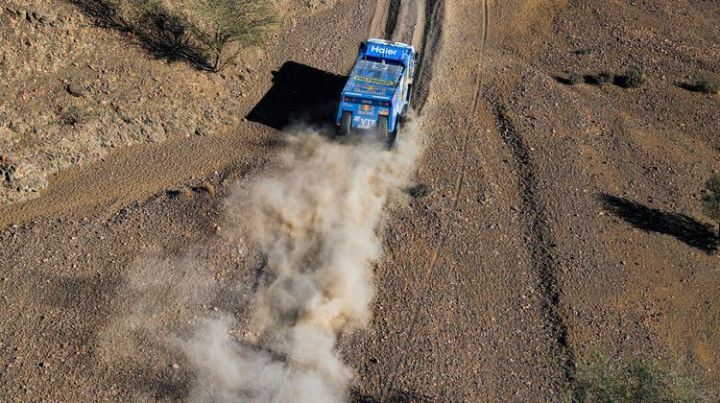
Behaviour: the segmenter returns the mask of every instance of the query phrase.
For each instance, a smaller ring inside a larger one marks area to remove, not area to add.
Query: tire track
[[[567,383],[573,386],[575,363],[574,354],[568,342],[568,331],[566,323],[559,311],[560,291],[554,269],[557,265],[551,251],[554,244],[547,225],[547,219],[544,207],[537,197],[538,182],[535,173],[536,171],[530,150],[522,134],[513,123],[499,97],[490,89],[484,98],[488,99],[503,143],[511,152],[519,182],[519,192],[521,199],[521,215],[525,222],[526,234],[524,238],[526,246],[530,253],[532,269],[538,275],[538,287],[542,296],[542,308],[552,336],[555,341],[558,354],[562,359],[563,374]],[[489,34],[490,23],[489,0],[483,0],[484,18],[482,40],[482,54],[485,55]],[[477,89],[472,105],[473,115],[477,112],[480,104],[482,69],[479,63]],[[459,182],[459,194],[463,183]]]
[[[442,22],[444,15],[444,0],[425,0],[425,6],[417,8],[418,12],[424,11],[424,22],[422,38],[422,42],[420,46],[420,58],[417,64],[411,103],[413,108],[420,114],[426,102],[429,95],[430,84],[433,74],[433,66],[435,61],[435,57],[440,46],[440,42],[442,34]],[[417,25],[415,29],[420,28]]]
[[[388,16],[386,20],[385,29],[383,37],[387,40],[393,40],[395,32],[398,27],[399,21],[399,17],[401,5],[401,0],[390,0],[388,8]],[[402,24],[402,22],[399,23]]]
[[[373,38],[384,38],[386,30],[387,30],[388,22],[389,9],[388,0],[376,0],[374,13],[370,23],[370,26],[368,32],[368,37]]]
[[[489,0],[483,0],[483,22],[481,44],[481,53],[484,61],[486,54],[486,50],[488,41],[490,21],[489,12]],[[478,111],[480,97],[482,80],[482,60],[478,63],[478,67],[476,73],[476,87],[472,103],[472,113],[474,114]]]
[[[489,15],[489,7],[488,0],[483,0],[483,22],[481,44],[481,61],[478,63],[475,75],[474,94],[470,112],[466,120],[466,129],[463,138],[461,149],[462,158],[460,171],[457,178],[453,195],[453,208],[457,208],[460,195],[464,186],[467,167],[467,160],[470,132],[469,128],[472,127],[472,122],[477,114],[479,104],[483,73],[482,61],[485,60],[486,50],[487,45],[490,20]]]
[[[425,29],[422,42],[423,57],[420,62],[416,80],[420,85],[415,88],[414,101],[414,108],[419,111],[425,106],[429,92],[429,83],[432,78],[435,55],[438,53],[442,31],[443,11],[443,1],[427,0],[425,11]],[[482,81],[482,61],[476,66],[473,101],[465,125],[468,129],[464,132],[461,148],[461,165],[456,177],[452,198],[452,208],[457,209],[466,177],[468,154],[472,123],[478,112]],[[444,255],[449,237],[448,228],[449,224],[445,221],[440,230],[440,240],[433,249],[428,262],[423,272],[423,284],[428,284],[437,268],[438,263]],[[489,11],[488,0],[483,0],[483,7],[484,11],[481,44],[481,60],[484,60],[488,40],[489,24]],[[407,363],[406,358],[397,369],[389,375],[387,385],[383,388],[382,401],[386,401],[391,394],[399,372]],[[418,303],[413,311],[408,328],[407,335],[415,334],[422,304]],[[415,299],[420,300],[426,292],[422,289]]]
[[[542,296],[541,307],[552,338],[555,342],[554,348],[560,358],[566,382],[572,386],[574,372],[575,358],[568,341],[568,329],[559,310],[560,290],[554,269],[557,265],[552,252],[553,242],[547,224],[545,208],[538,199],[538,182],[530,149],[521,132],[517,129],[504,106],[492,88],[483,93],[484,66],[491,27],[490,0],[483,0],[481,5],[483,12],[481,32],[481,58],[475,71],[474,91],[467,117],[461,147],[461,158],[452,195],[452,207],[456,210],[465,185],[471,132],[470,128],[478,115],[482,99],[487,99],[503,143],[509,149],[519,184],[518,192],[521,199],[521,215],[524,222],[524,241],[530,255],[532,270],[537,274],[538,288]],[[424,31],[422,35],[422,53],[418,65],[413,93],[413,107],[420,112],[425,105],[429,94],[429,85],[433,75],[433,67],[442,34],[443,0],[425,0]],[[449,238],[448,222],[442,222],[440,230],[440,239],[432,250],[423,271],[423,284],[427,284],[435,272],[439,262],[445,254]],[[398,366],[387,375],[385,384],[381,386],[381,401],[386,401],[391,396],[400,373],[408,364],[408,358],[403,358]],[[407,328],[408,344],[416,332],[426,290],[422,289],[417,292],[416,298],[418,302],[412,313]]]
[[[526,230],[525,243],[530,253],[531,263],[533,270],[538,276],[538,287],[542,297],[542,308],[552,336],[556,343],[557,355],[562,358],[563,374],[567,383],[572,387],[574,381],[575,359],[574,354],[568,341],[568,327],[559,311],[560,293],[558,282],[554,269],[557,265],[552,250],[554,243],[547,225],[547,218],[544,207],[537,197],[538,189],[538,181],[535,173],[536,169],[529,147],[522,134],[516,127],[498,96],[490,90],[487,97],[490,101],[493,114],[496,120],[501,139],[512,155],[514,168],[519,179],[519,192],[521,199],[521,218],[524,222]]]
[[[458,208],[459,198],[464,184],[467,167],[467,159],[470,135],[471,130],[465,130],[461,147],[461,153],[462,157],[460,169],[457,175],[452,198],[452,209]],[[444,254],[449,235],[447,230],[448,224],[444,222],[441,229],[441,238],[437,245],[433,250],[430,258],[424,272],[424,284],[428,284],[429,280],[437,268],[437,263]],[[481,82],[482,67],[479,63],[476,73],[475,86],[475,94],[472,108],[470,113],[466,120],[466,127],[470,127],[471,122],[477,111]],[[414,312],[411,320],[409,334],[413,334],[418,321],[420,306],[423,304],[418,304]],[[483,27],[482,50],[484,56],[488,30],[487,27]],[[487,24],[488,20],[487,16],[484,16],[484,23]],[[485,10],[487,10],[487,0],[484,0],[485,6]],[[430,15],[436,12],[431,10]],[[432,10],[432,7],[427,8]]]
[[[433,75],[433,66],[436,55],[439,49],[442,32],[442,22],[444,14],[444,0],[416,0],[423,5],[416,5],[415,10],[418,14],[412,37],[414,42],[421,37],[420,54],[415,75],[411,106],[420,114],[427,100]],[[381,386],[381,393],[378,401],[384,402],[390,400],[393,395],[394,387],[400,372],[408,363],[405,357],[398,366],[386,376],[387,382]],[[444,231],[438,246],[434,249],[429,264],[426,266],[423,285],[427,283],[435,268],[447,241],[447,236]],[[420,303],[414,309],[407,329],[409,335],[414,334],[418,322]],[[418,299],[426,292],[421,289],[418,293]],[[417,47],[417,43],[412,44]],[[421,29],[422,33],[417,32]]]

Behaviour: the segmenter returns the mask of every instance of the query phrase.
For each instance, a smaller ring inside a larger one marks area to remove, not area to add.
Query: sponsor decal
[[[356,125],[356,127],[363,128],[371,128],[376,126],[376,120],[374,119],[367,118],[354,116],[353,119]]]
[[[395,56],[399,53],[398,52],[397,50],[377,45],[371,45],[370,48],[370,52],[372,52],[387,56]]]
[[[353,88],[353,92],[364,95],[384,96],[384,91],[380,90],[375,87],[369,86],[362,86],[358,85]]]
[[[369,115],[373,114],[373,107],[370,105],[361,105],[359,109],[359,113]]]
[[[353,76],[353,79],[357,81],[371,83],[371,84],[380,85],[390,86],[394,85],[394,81],[376,79],[376,78],[357,76]]]

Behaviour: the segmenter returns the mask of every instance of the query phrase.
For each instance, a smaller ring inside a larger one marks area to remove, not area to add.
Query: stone
[[[17,19],[22,20],[26,20],[27,18],[27,14],[25,10],[13,10],[9,8],[6,9],[9,11],[9,12],[14,14]]]
[[[165,129],[161,126],[155,125],[144,125],[141,129],[141,133],[148,139],[153,143],[158,143],[162,142],[166,140],[167,136]]]
[[[47,187],[48,182],[45,173],[30,163],[26,162],[22,162],[18,164],[0,163],[0,173],[4,179],[5,186],[21,191],[32,192],[36,192]]]
[[[86,88],[77,84],[73,83],[69,83],[66,87],[66,91],[71,95],[76,97],[80,97],[84,96],[86,92]]]
[[[44,25],[51,25],[56,21],[56,17],[50,14],[39,11],[31,11],[26,14],[26,18],[29,22]]]
[[[197,126],[195,130],[195,135],[200,136],[207,136],[208,134],[208,133],[207,129],[203,126]]]

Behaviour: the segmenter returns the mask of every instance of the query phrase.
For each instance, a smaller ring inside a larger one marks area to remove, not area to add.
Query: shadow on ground
[[[654,232],[672,236],[688,245],[708,253],[716,251],[720,242],[714,228],[710,225],[700,222],[693,218],[683,214],[669,212],[645,206],[639,203],[626,199],[603,193],[601,200],[608,211],[632,225],[647,232]]]
[[[690,92],[707,94],[709,95],[713,95],[718,93],[720,86],[706,81],[702,81],[693,83],[687,82],[682,82],[676,83],[676,86]]]
[[[173,14],[168,10],[163,8],[150,8],[140,15],[138,21],[131,21],[123,15],[119,3],[111,0],[65,0],[75,6],[96,23],[99,27],[116,30],[122,32],[132,34],[137,44],[154,57],[167,60],[168,62],[181,61],[185,62],[199,70],[206,71],[213,71],[215,67],[209,60],[204,50],[191,44],[189,37],[191,32],[199,32],[199,29],[182,16]]]
[[[580,84],[587,84],[597,87],[601,87],[607,85],[613,85],[624,89],[635,88],[643,84],[633,84],[631,77],[624,75],[602,74],[592,74],[580,75],[576,74],[562,75],[555,75],[551,76],[555,81],[563,85],[572,86]]]
[[[279,70],[273,72],[272,87],[246,117],[248,120],[266,125],[278,130],[282,130],[291,123],[298,122],[308,123],[312,125],[322,126],[334,121],[336,110],[341,92],[347,77],[338,75],[295,62],[289,61],[282,65]]]

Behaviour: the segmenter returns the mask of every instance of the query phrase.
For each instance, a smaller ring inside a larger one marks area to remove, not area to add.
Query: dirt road
[[[507,205],[529,210],[537,208],[517,190],[528,186],[516,167],[502,162],[514,159],[513,149],[502,141],[505,134],[481,103],[487,89],[485,70],[491,59],[487,52],[493,30],[489,4],[479,7],[473,2],[430,2],[426,7],[428,32],[442,31],[442,44],[424,45],[423,78],[432,80],[427,101],[420,98],[424,118],[422,130],[430,134],[427,154],[418,172],[418,180],[433,189],[429,196],[415,200],[391,219],[386,235],[386,259],[378,270],[380,290],[373,332],[350,342],[349,354],[367,369],[363,373],[361,395],[378,396],[380,401],[396,399],[435,399],[443,395],[448,401],[513,400],[528,401],[539,395],[559,400],[564,382],[564,324],[559,320],[554,300],[552,278],[537,261],[543,258],[536,234],[526,229],[531,223],[518,218],[519,210],[507,211]],[[368,363],[368,357],[377,359],[378,363]]]
[[[262,275],[245,263],[259,257],[218,242],[225,196],[233,183],[248,183],[275,165],[285,134],[279,130],[293,118],[326,116],[327,110],[298,109],[298,94],[314,92],[331,102],[336,87],[353,62],[358,43],[368,35],[411,42],[421,51],[413,103],[421,115],[426,150],[415,172],[416,186],[404,195],[393,195],[382,227],[383,257],[375,269],[377,292],[370,327],[342,335],[339,350],[356,374],[350,394],[351,401],[567,401],[572,388],[572,370],[580,358],[598,350],[609,357],[659,359],[699,382],[709,402],[717,399],[720,382],[720,264],[710,251],[717,243],[698,207],[698,190],[710,171],[720,165],[720,146],[711,123],[720,112],[718,98],[687,92],[674,82],[717,73],[717,31],[710,28],[720,15],[720,7],[695,2],[591,6],[561,0],[507,1],[380,0],[340,2],[311,16],[302,16],[282,31],[257,69],[256,81],[237,111],[249,120],[222,133],[124,149],[95,164],[58,173],[43,196],[25,203],[0,207],[0,298],[7,310],[0,325],[0,395],[16,401],[69,401],[186,400],[194,376],[181,357],[143,336],[134,355],[119,352],[131,343],[122,337],[114,341],[108,329],[137,305],[125,287],[139,260],[154,256],[170,260],[190,254],[212,263],[218,296],[200,305],[187,305],[170,290],[147,305],[169,332],[219,307],[242,321],[251,309],[252,284]],[[588,74],[605,69],[620,73],[635,63],[644,63],[651,79],[644,88],[630,90],[615,86],[567,85],[562,82],[568,73]]]
[[[717,163],[717,153],[706,151],[717,141],[702,142],[706,128],[666,109],[666,103],[703,105],[700,114],[718,108],[671,88],[672,83],[656,82],[643,94],[611,89],[601,100],[576,101],[590,94],[571,91],[552,78],[568,67],[551,59],[574,50],[557,46],[557,39],[565,30],[578,35],[572,19],[584,14],[563,2],[473,2],[443,2],[439,20],[427,20],[429,29],[442,29],[441,46],[429,50],[434,60],[430,96],[423,108],[425,132],[430,132],[428,150],[417,177],[433,191],[395,214],[386,233],[387,258],[378,269],[381,285],[373,330],[367,335],[351,338],[346,351],[362,370],[361,395],[400,400],[501,401],[563,400],[569,397],[575,363],[593,353],[663,360],[682,373],[695,373],[711,401],[717,396],[717,348],[717,316],[703,314],[700,306],[717,304],[718,259],[702,252],[712,237],[699,221],[610,197],[621,183],[649,183],[650,200],[677,200],[676,195],[701,188],[700,165]],[[672,173],[683,190],[660,184],[646,173],[620,178],[635,170],[634,165],[656,166],[659,155],[646,141],[661,141],[676,167],[659,170]],[[643,96],[649,104],[629,117],[618,109],[601,110],[613,96],[630,105]],[[592,141],[580,133],[597,133],[596,123],[616,121],[615,115],[629,120],[598,131],[609,138]],[[686,129],[680,132],[650,123],[658,113]],[[658,75],[697,68],[690,60],[681,66],[657,65]],[[650,134],[630,134],[637,125],[656,128],[663,140],[649,139]],[[624,22],[619,9],[602,21],[620,27]],[[643,198],[639,191],[620,186],[630,199]],[[639,52],[637,38],[627,39],[622,44]],[[684,211],[699,211],[690,199],[683,202]],[[658,261],[649,242],[666,251]],[[683,316],[704,319],[692,324],[679,319]],[[654,235],[649,241],[631,224]],[[684,238],[682,226],[696,235]],[[668,226],[651,223],[669,218]],[[672,102],[660,94],[672,92]]]

